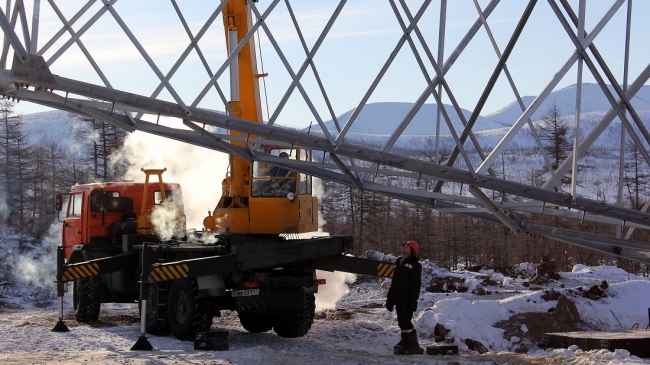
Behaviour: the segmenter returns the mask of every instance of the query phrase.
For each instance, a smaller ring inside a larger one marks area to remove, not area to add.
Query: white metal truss
[[[173,64],[151,52],[154,47],[132,27],[140,21],[131,3],[108,0],[79,2],[77,12],[70,12],[70,2],[8,0],[0,10],[0,25],[5,35],[0,61],[0,92],[5,96],[100,119],[129,131],[142,131],[257,161],[269,162],[346,185],[433,207],[437,211],[463,214],[502,225],[514,232],[538,235],[650,264],[650,243],[629,241],[632,229],[650,229],[649,203],[639,211],[623,208],[620,190],[617,204],[606,204],[593,197],[576,194],[577,162],[615,119],[622,123],[622,144],[628,136],[650,166],[648,122],[640,118],[631,99],[650,79],[650,59],[641,61],[645,65],[629,85],[630,36],[648,37],[631,27],[632,1],[616,0],[602,13],[587,17],[588,3],[584,0],[527,1],[512,32],[499,43],[489,19],[498,8],[515,7],[513,2],[466,0],[466,18],[474,22],[459,35],[448,37],[453,30],[447,21],[448,0],[422,1],[386,0],[399,35],[388,56],[370,79],[349,117],[343,121],[331,97],[339,92],[322,77],[322,54],[336,27],[346,15],[347,0],[334,2],[323,26],[310,46],[305,27],[290,0],[248,0],[255,21],[252,28],[229,56],[224,50],[205,49],[207,34],[224,34],[223,23],[216,20],[226,2],[192,2],[188,5],[171,0],[165,20],[173,19],[188,36],[183,46],[169,46],[168,53],[174,54]],[[583,74],[593,77],[612,107],[585,135],[575,135],[572,153],[554,170],[531,118],[573,67],[577,67],[575,128],[579,131]],[[231,86],[227,70],[247,41],[264,39],[267,50],[277,58],[279,69],[271,71],[286,74],[288,85],[262,125],[233,117],[224,90]],[[363,110],[396,63],[397,57],[406,53],[413,58],[425,87],[382,146],[376,149],[352,142],[348,135]],[[548,76],[548,83],[526,107],[512,71],[517,65],[509,62],[512,53],[523,43],[522,34],[538,13],[555,15],[553,26],[562,29],[574,48],[572,53],[555,55],[565,61]],[[491,169],[525,125],[530,129],[542,162],[550,173],[540,187],[508,180]],[[122,66],[103,64],[98,55],[97,39],[87,35],[96,27],[133,47],[141,59],[142,72],[153,72],[158,83],[144,94],[138,80],[133,80],[133,89],[118,86],[109,73]],[[505,79],[522,113],[493,149],[484,152],[476,137],[476,124],[499,80]],[[431,121],[436,141],[434,157],[425,159],[398,154],[396,144],[425,103],[432,98],[437,105],[451,104],[453,112],[438,107],[437,119]],[[461,56],[473,55],[470,45],[487,41],[497,60],[485,79],[473,85],[457,84],[450,75]],[[618,17],[623,17],[624,36],[623,77],[618,79],[597,47],[599,34]],[[531,213],[563,216],[568,219],[614,225],[627,232],[622,239],[539,225],[531,217]],[[258,147],[265,144],[306,147],[319,152],[320,160],[310,162],[281,159],[261,152]],[[279,13],[287,18],[283,32],[290,28],[304,53],[298,61],[292,63],[280,36],[274,33],[269,20]],[[316,126],[307,131],[282,127],[282,117],[291,112],[290,100],[300,99]],[[68,55],[79,51],[94,73],[92,80],[101,79],[101,86],[73,72],[62,74],[57,65]],[[196,56],[204,72],[198,94],[187,89],[176,74]],[[446,123],[455,145],[447,162],[439,163],[440,123]],[[463,114],[457,97],[470,88],[482,91],[468,118]],[[438,30],[424,29],[422,19],[435,13],[438,20]],[[223,107],[208,109],[206,99],[213,89]],[[176,117],[172,125],[158,125],[145,117]],[[572,183],[568,192],[563,192],[559,179],[570,174]],[[188,7],[206,16],[200,20],[188,21]],[[619,186],[623,185],[624,150],[620,148]],[[56,32],[41,25],[45,21],[62,23]],[[227,143],[236,139],[248,142],[246,149]],[[389,179],[399,178],[412,183],[395,186]],[[445,57],[445,48],[459,38],[452,52]],[[236,131],[247,137],[232,137],[222,130]],[[451,118],[458,118],[464,127],[455,128]],[[209,132],[205,126],[219,127],[222,132]],[[336,126],[334,132],[325,126],[328,119]],[[466,185],[466,196],[455,192]],[[547,13],[537,10],[546,5]],[[476,34],[487,34],[486,41]],[[170,35],[159,34],[158,40]]]

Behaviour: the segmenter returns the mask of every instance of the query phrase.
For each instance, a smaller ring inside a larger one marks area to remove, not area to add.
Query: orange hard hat
[[[414,254],[417,254],[419,250],[419,246],[418,246],[417,242],[413,241],[405,241],[403,244],[403,245],[411,247],[411,250],[412,248]]]

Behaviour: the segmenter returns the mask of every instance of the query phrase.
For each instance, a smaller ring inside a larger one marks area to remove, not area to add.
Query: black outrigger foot
[[[62,245],[57,248],[57,281],[58,311],[58,321],[54,327],[51,331],[54,332],[69,332],[68,328],[63,321],[63,296],[65,292],[65,285],[62,278],[63,274],[64,266],[64,249]]]
[[[149,293],[149,284],[148,279],[150,263],[150,250],[148,242],[144,242],[142,252],[142,268],[140,286],[141,320],[140,335],[137,341],[130,350],[133,351],[152,351],[153,347],[149,342],[145,336],[146,330],[147,304],[147,300],[145,295]]]
[[[136,343],[133,346],[130,350],[133,351],[152,351],[153,347],[149,342],[145,336],[140,336]]]
[[[54,332],[69,332],[69,330],[65,323],[64,323],[62,319],[60,319],[51,331]]]

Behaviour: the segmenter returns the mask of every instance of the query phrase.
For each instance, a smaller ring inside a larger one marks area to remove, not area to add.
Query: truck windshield
[[[105,212],[114,211],[133,212],[133,200],[129,197],[121,197],[119,192],[114,191],[94,190],[90,192],[90,208],[92,212]]]

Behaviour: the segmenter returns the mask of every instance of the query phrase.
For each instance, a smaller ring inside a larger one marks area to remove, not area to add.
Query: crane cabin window
[[[312,177],[294,170],[289,167],[297,161],[311,161],[311,155],[310,151],[302,149],[272,149],[270,154],[279,158],[286,158],[294,161],[289,161],[281,166],[259,161],[255,161],[252,166],[253,172],[252,176],[251,193],[252,197],[262,197],[285,196],[290,192],[302,195],[311,194],[312,190]]]
[[[300,173],[298,174],[299,188],[299,195],[312,195],[312,176],[307,174]],[[311,150],[301,150],[302,153],[299,156],[299,160],[304,161],[313,161],[312,157]]]

